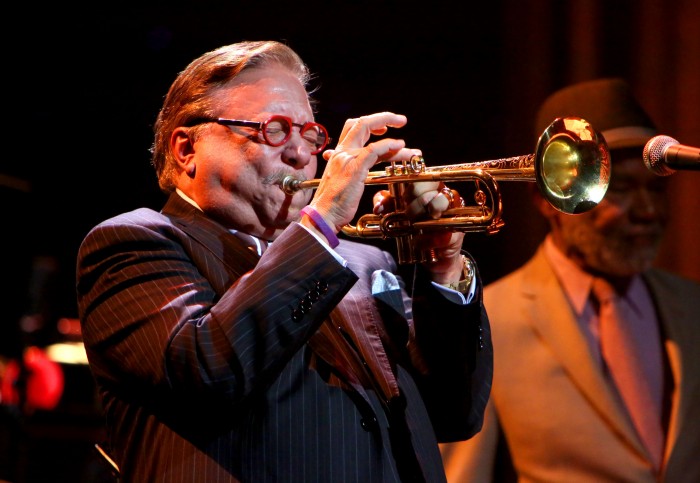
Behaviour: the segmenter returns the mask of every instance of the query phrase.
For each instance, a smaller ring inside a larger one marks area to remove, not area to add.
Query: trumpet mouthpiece
[[[286,175],[282,180],[280,184],[281,188],[287,194],[292,195],[298,191],[300,187],[301,180],[298,179],[291,175]]]

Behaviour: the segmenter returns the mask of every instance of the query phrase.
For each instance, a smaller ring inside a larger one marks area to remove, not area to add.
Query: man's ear
[[[195,148],[194,147],[194,143],[189,133],[189,129],[184,127],[178,127],[172,133],[170,141],[172,153],[177,163],[186,174],[191,177],[194,176],[196,165],[194,159]]]

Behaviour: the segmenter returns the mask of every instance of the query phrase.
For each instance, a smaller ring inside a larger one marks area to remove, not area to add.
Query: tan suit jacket
[[[662,477],[657,481],[650,468],[650,461],[631,423],[609,389],[599,366],[594,359],[561,287],[540,246],[533,258],[518,270],[485,288],[484,301],[492,325],[494,349],[494,379],[484,427],[472,440],[441,446],[449,482],[472,482],[503,481],[493,475],[504,467],[495,462],[500,434],[505,434],[513,464],[521,482],[641,482],[700,483],[700,285],[658,270],[651,270],[644,275],[657,308],[673,384],[670,420]]]

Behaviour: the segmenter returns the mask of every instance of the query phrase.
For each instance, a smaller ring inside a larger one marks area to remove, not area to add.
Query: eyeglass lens
[[[263,131],[266,138],[272,145],[280,145],[284,143],[290,135],[292,127],[292,123],[287,119],[283,117],[272,117],[263,127]],[[323,149],[327,141],[327,135],[324,129],[316,123],[306,123],[300,126],[300,133],[303,139],[309,143],[312,147],[312,151],[317,152]]]

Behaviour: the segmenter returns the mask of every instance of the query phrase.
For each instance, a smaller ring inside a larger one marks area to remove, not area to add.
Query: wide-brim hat
[[[556,118],[573,116],[585,119],[598,131],[602,133],[610,149],[616,149],[632,147],[643,147],[649,139],[658,134],[654,123],[632,94],[629,84],[621,78],[607,78],[583,82],[571,85],[553,93],[541,105],[536,118],[536,135],[539,136]]]

